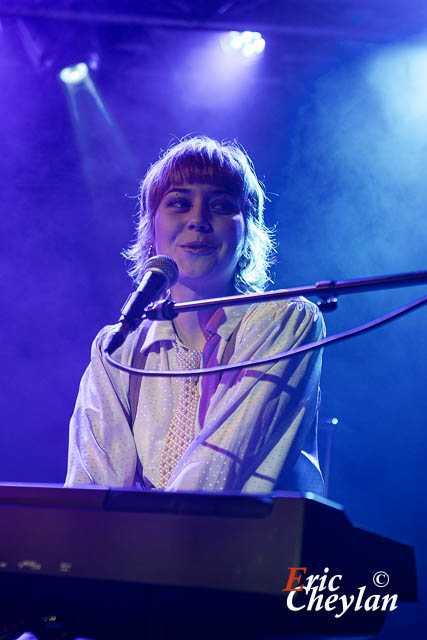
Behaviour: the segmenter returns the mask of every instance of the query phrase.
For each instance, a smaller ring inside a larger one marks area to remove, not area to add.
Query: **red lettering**
[[[305,574],[307,570],[307,567],[288,567],[290,573],[288,581],[285,588],[281,591],[301,591],[303,588],[303,584],[295,588],[291,585],[296,581],[299,585],[301,580],[302,574],[296,575],[297,571],[301,571]]]

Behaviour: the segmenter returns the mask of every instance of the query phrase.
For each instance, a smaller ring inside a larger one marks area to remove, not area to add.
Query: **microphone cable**
[[[127,373],[140,376],[156,376],[179,377],[207,375],[220,372],[258,366],[290,357],[309,351],[321,348],[329,345],[361,334],[374,329],[414,310],[427,303],[427,296],[424,296],[385,315],[378,317],[373,320],[343,332],[337,333],[323,339],[303,345],[290,350],[271,355],[271,356],[224,365],[220,365],[212,367],[188,370],[145,370],[136,368],[121,364],[115,360],[107,353],[105,353],[105,358],[108,363],[118,369]]]

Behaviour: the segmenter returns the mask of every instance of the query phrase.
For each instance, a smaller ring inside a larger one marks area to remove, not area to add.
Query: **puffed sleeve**
[[[103,357],[103,349],[112,328],[106,326],[93,341],[90,363],[82,378],[75,407],[70,424],[68,466],[65,486],[88,484],[106,485],[121,487],[134,485],[137,455],[131,429],[131,414],[128,397],[129,379],[127,375],[105,364]],[[122,350],[115,353],[115,358],[125,362],[131,356]]]
[[[188,490],[207,490],[211,491],[234,490],[251,493],[268,493],[273,489],[280,473],[286,467],[291,469],[299,454],[306,438],[315,423],[318,402],[322,352],[318,349],[270,363],[241,370],[227,371],[221,378],[201,420],[201,430],[173,471],[166,489],[171,491]],[[255,305],[246,313],[237,331],[234,350],[230,363],[267,356],[318,340],[324,336],[324,323],[317,306],[305,299],[296,299]]]

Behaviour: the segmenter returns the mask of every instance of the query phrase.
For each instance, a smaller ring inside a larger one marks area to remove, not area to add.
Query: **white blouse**
[[[263,365],[201,376],[198,381],[198,406],[195,428],[195,437],[174,468],[166,486],[166,491],[211,491],[234,490],[249,493],[269,493],[274,487],[281,471],[292,468],[314,427],[318,405],[322,350],[315,350]],[[103,352],[113,327],[103,328],[93,343],[90,364],[82,379],[75,409],[71,421],[66,486],[98,484],[116,487],[160,487],[160,464],[167,434],[183,383],[183,378],[135,376],[119,371],[105,362]],[[236,307],[219,308],[212,316],[206,328],[210,338],[205,345],[202,357],[204,367],[263,357],[320,339],[324,334],[324,323],[317,306],[303,298]],[[173,343],[178,340],[171,321],[144,321],[137,330],[129,335],[122,347],[114,353],[114,359],[135,367],[158,370],[178,369]]]

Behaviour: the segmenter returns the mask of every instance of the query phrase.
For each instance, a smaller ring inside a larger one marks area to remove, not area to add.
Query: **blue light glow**
[[[391,47],[380,52],[367,67],[367,79],[376,92],[381,98],[385,114],[388,119],[393,131],[405,136],[412,134],[417,138],[424,133],[427,120],[427,77],[426,73],[427,57],[427,46],[423,44],[410,44]]]

